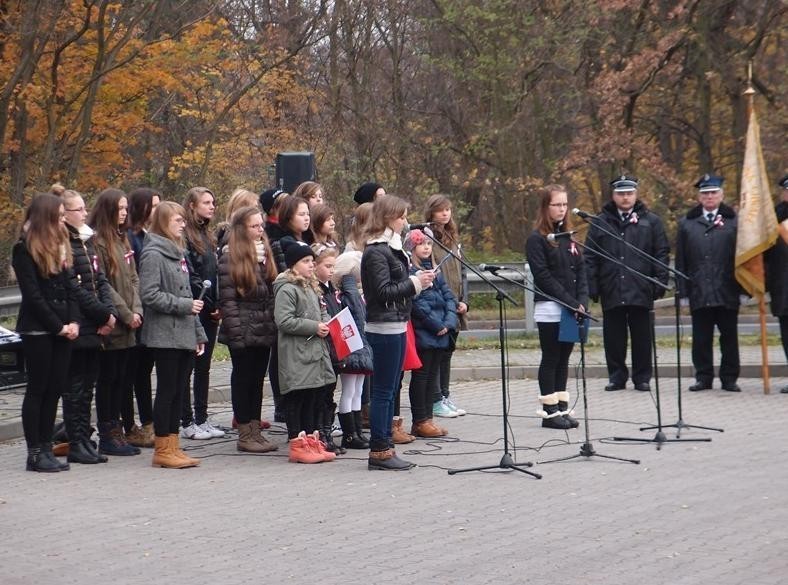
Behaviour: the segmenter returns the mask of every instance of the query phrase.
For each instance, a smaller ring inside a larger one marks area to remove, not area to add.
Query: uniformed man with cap
[[[779,227],[779,236],[775,245],[765,253],[766,266],[766,280],[767,290],[770,295],[770,305],[772,313],[779,320],[782,343],[786,357],[788,361],[788,174],[779,181],[780,201],[776,206],[775,210]],[[779,391],[788,395],[788,385]]]
[[[638,199],[638,181],[634,177],[622,175],[611,182],[612,190],[611,199],[592,223],[585,244],[591,250],[585,256],[590,297],[601,301],[603,312],[603,337],[609,380],[605,390],[611,391],[624,389],[629,376],[626,360],[628,337],[632,339],[632,379],[635,389],[649,392],[652,373],[652,335],[649,312],[653,309],[654,300],[662,296],[666,290],[594,252],[601,252],[639,273],[664,283],[668,283],[668,271],[632,249],[636,248],[668,265],[670,248],[662,221]],[[607,231],[616,234],[632,247],[626,245],[601,229],[598,223],[602,223]]]
[[[721,360],[719,375],[723,390],[739,392],[738,380],[740,368],[737,326],[740,298],[744,292],[735,278],[735,265],[737,222],[734,210],[723,203],[723,177],[705,173],[696,184],[699,204],[692,208],[678,225],[675,268],[687,275],[690,280],[678,279],[679,293],[683,305],[689,304],[692,323],[692,354],[696,383],[689,387],[690,392],[711,389],[714,376],[713,353],[713,338],[715,325],[720,333]]]

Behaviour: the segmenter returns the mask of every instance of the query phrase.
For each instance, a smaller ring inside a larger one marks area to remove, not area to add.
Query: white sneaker
[[[187,427],[184,427],[181,431],[181,437],[190,439],[199,440],[207,440],[213,438],[210,432],[204,430],[199,426],[193,423]]]
[[[220,438],[225,436],[225,432],[219,428],[213,426],[207,419],[206,422],[202,423],[199,428],[206,432],[210,433],[212,438]]]
[[[456,404],[452,401],[450,397],[445,397],[443,400],[444,402],[450,409],[456,411],[459,416],[463,416],[467,414],[467,411],[456,406]]]
[[[454,410],[453,410],[446,405],[444,400],[440,400],[433,404],[433,415],[438,417],[449,418],[455,418],[460,415]]]

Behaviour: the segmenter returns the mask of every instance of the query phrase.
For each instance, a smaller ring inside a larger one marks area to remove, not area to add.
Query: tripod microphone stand
[[[639,464],[641,460],[617,457],[603,454],[596,452],[590,440],[587,392],[587,384],[585,372],[585,354],[586,332],[586,325],[584,319],[580,319],[578,323],[580,348],[581,354],[580,365],[583,399],[583,415],[585,430],[585,442],[581,445],[579,453],[571,456],[546,461],[539,464],[543,464],[566,461],[582,457],[588,458],[593,457],[597,457]]]
[[[687,424],[683,421],[682,410],[681,354],[680,356],[681,346],[680,323],[680,302],[678,292],[674,294],[675,319],[676,339],[677,369],[677,392],[678,418],[677,423],[666,425],[662,428],[676,428],[676,439],[680,439],[682,429],[687,428],[693,428],[719,432],[725,432],[722,428],[711,427]],[[652,426],[640,427],[641,431],[654,429],[659,427]]]
[[[532,461],[519,464],[515,462],[509,450],[509,437],[507,371],[505,352],[506,348],[504,308],[504,299],[509,300],[513,305],[517,304],[511,296],[493,283],[477,269],[435,238],[430,229],[424,229],[423,233],[451,256],[473,272],[496,291],[496,300],[498,304],[500,357],[502,409],[504,452],[498,464],[459,469],[451,469],[447,471],[449,475],[474,471],[483,471],[495,469],[504,470],[515,470],[538,479],[542,478],[541,474],[527,470],[525,467],[533,467]]]

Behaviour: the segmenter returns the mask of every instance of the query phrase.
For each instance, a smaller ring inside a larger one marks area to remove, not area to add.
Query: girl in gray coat
[[[289,459],[294,462],[312,463],[334,460],[335,454],[325,450],[325,445],[320,442],[314,419],[314,406],[317,396],[336,380],[325,338],[329,334],[327,310],[321,304],[314,273],[314,254],[309,246],[301,242],[293,242],[284,251],[287,270],[278,276],[274,282],[274,317],[278,332],[279,360],[278,364],[280,388],[284,400],[286,421],[290,446]]]
[[[156,366],[157,386],[154,408],[155,449],[153,459],[153,466],[176,468],[195,466],[200,460],[188,457],[180,450],[178,438],[182,393],[186,387],[195,355],[203,353],[207,337],[197,317],[203,307],[203,300],[193,299],[189,279],[188,265],[184,256],[183,234],[185,223],[185,210],[175,202],[162,202],[155,212],[150,230],[146,237],[140,265],[140,291],[144,312],[145,326],[142,332],[142,341],[152,352]]]

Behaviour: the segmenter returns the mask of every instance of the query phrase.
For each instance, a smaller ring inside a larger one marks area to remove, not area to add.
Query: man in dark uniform
[[[683,305],[689,304],[692,318],[692,358],[697,382],[689,387],[690,392],[711,389],[714,376],[713,357],[713,336],[715,325],[720,332],[721,361],[719,375],[724,391],[740,392],[737,382],[740,370],[737,324],[740,299],[743,290],[735,279],[735,262],[737,227],[736,215],[733,209],[723,203],[723,177],[706,174],[697,183],[699,204],[690,210],[679,224],[676,249],[676,269],[687,275],[690,280],[679,279],[679,294]]]
[[[771,298],[770,303],[772,314],[779,319],[782,344],[786,357],[788,361],[788,174],[780,180],[781,201],[776,205],[775,211],[779,225],[779,234],[776,244],[765,253],[766,267],[766,285]],[[780,389],[781,393],[788,394],[788,385]]]
[[[669,244],[662,221],[638,199],[637,178],[622,176],[611,182],[612,196],[590,228],[586,243],[590,251],[585,256],[590,295],[593,300],[601,299],[603,314],[603,335],[609,382],[605,391],[623,390],[629,377],[626,361],[628,334],[632,337],[632,380],[637,390],[649,391],[652,372],[652,335],[649,312],[653,309],[654,300],[664,295],[664,289],[596,253],[600,251],[638,272],[664,283],[668,282],[668,271],[606,233],[597,224],[602,222],[607,230],[619,235],[623,240],[666,265],[669,261]]]

